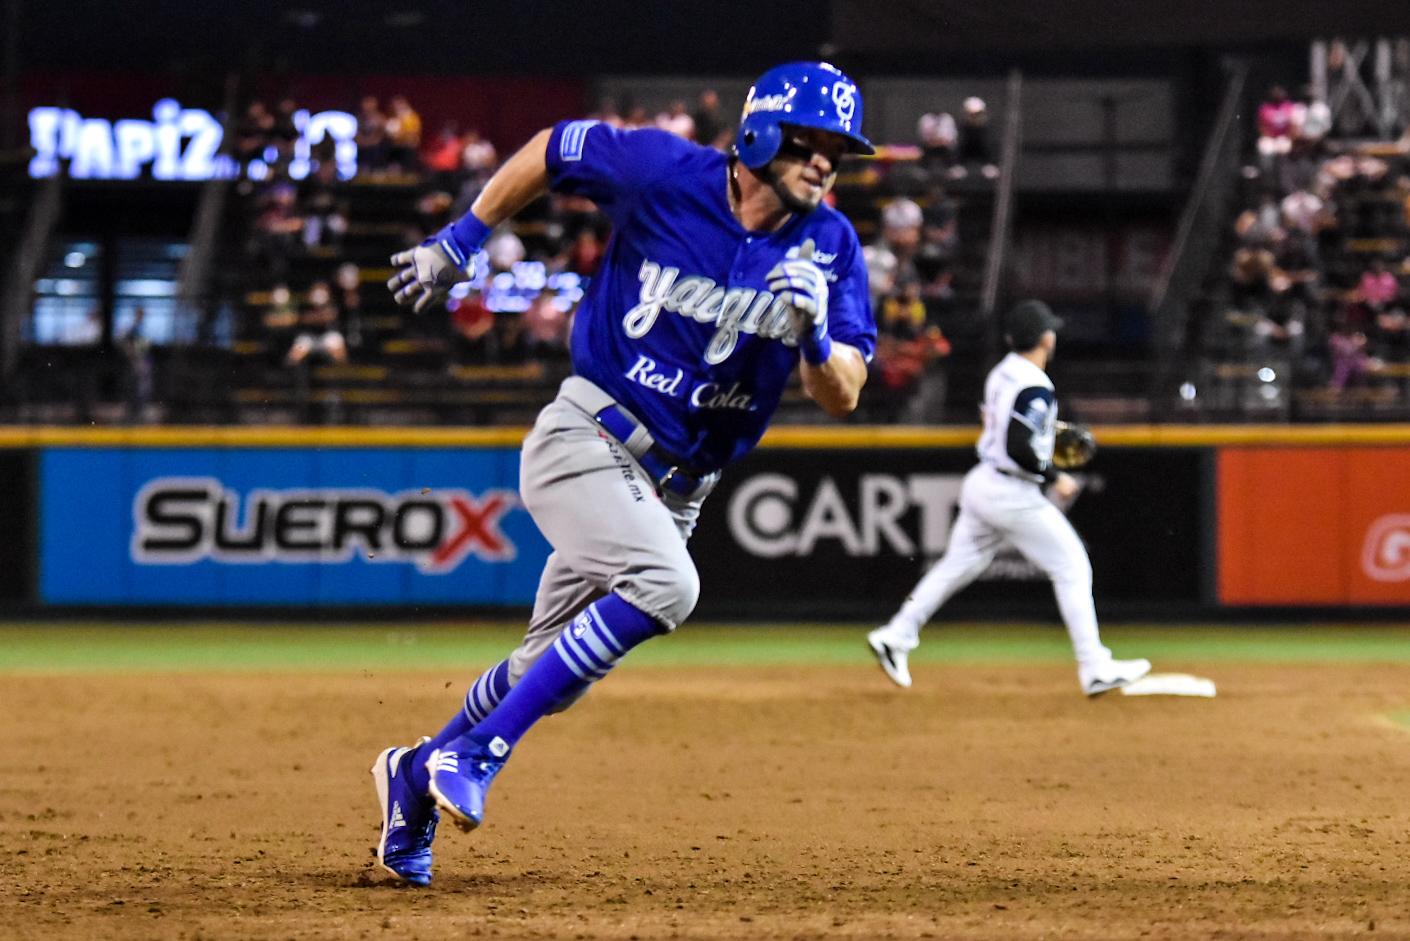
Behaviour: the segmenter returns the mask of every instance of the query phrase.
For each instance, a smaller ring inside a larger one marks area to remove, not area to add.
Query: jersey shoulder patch
[[[559,143],[559,155],[561,160],[567,162],[578,161],[582,160],[588,129],[601,123],[597,120],[580,120],[571,122],[564,126]]]
[[[1012,411],[1013,417],[1035,431],[1040,430],[1055,418],[1055,397],[1052,389],[1035,386],[1021,390],[1015,399]]]

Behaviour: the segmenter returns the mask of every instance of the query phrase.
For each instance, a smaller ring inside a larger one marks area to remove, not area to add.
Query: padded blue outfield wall
[[[517,449],[112,448],[46,448],[39,454],[38,595],[50,605],[265,605],[530,604],[549,548],[517,498],[519,459]]]

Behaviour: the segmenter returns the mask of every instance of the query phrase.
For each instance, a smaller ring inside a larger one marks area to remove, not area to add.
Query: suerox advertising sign
[[[1233,605],[1410,605],[1410,447],[1260,447],[1224,449],[1218,456],[1219,602]]]
[[[530,604],[549,548],[517,500],[518,455],[513,450],[55,449],[44,452],[41,461],[40,587],[45,603],[341,605],[359,603]]]

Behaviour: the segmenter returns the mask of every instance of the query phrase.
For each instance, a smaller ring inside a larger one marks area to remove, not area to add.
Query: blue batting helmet
[[[753,170],[763,167],[776,156],[783,138],[782,126],[787,125],[828,131],[847,138],[854,153],[874,154],[873,145],[860,132],[863,114],[861,94],[853,81],[833,65],[822,62],[795,62],[778,66],[763,74],[749,90],[735,142],[735,149],[741,161]]]

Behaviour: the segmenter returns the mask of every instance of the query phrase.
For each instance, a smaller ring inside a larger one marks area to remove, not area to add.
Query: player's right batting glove
[[[455,284],[470,280],[473,275],[475,250],[467,251],[462,247],[465,240],[455,226],[448,226],[418,246],[393,255],[389,261],[398,268],[387,283],[397,304],[410,307],[419,314],[434,302],[444,299]],[[488,236],[490,229],[474,219],[480,238],[475,248]],[[456,226],[466,228],[464,220]]]
[[[768,286],[771,293],[790,307],[803,358],[812,365],[820,365],[829,359],[831,352],[831,341],[828,333],[827,312],[829,288],[825,273],[813,262],[814,242],[811,238],[787,252],[785,257],[767,275]]]

